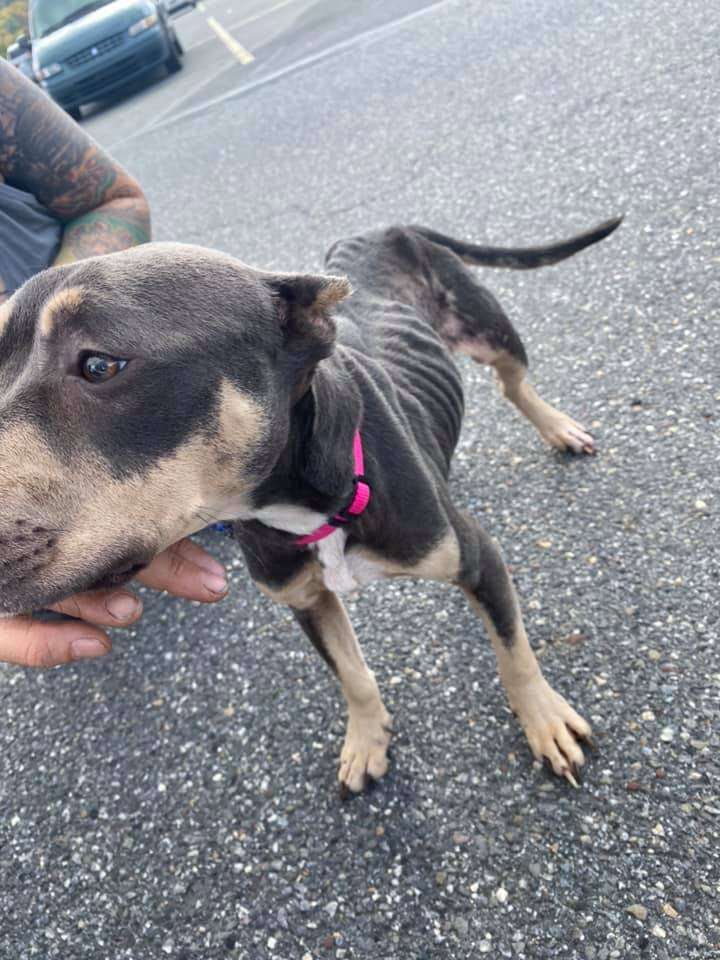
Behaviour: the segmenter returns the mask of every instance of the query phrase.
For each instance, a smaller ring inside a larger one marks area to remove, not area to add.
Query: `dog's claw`
[[[388,769],[387,749],[390,742],[392,730],[392,719],[381,704],[376,716],[358,718],[350,715],[346,737],[341,755],[338,778],[348,791],[354,793],[363,793],[368,787],[369,783],[382,777]]]
[[[581,789],[579,784],[571,772],[569,768],[565,767],[562,772],[566,780],[576,789]]]
[[[561,770],[561,774],[575,789],[579,789],[582,782],[582,776],[579,768],[576,763],[572,763],[571,767],[564,766]],[[547,772],[555,776],[556,774],[552,763],[547,756],[542,756],[543,765]]]
[[[594,438],[580,425],[564,414],[555,410],[545,425],[539,428],[542,435],[555,448],[562,451],[578,455],[584,453],[588,455],[593,455],[597,452]]]

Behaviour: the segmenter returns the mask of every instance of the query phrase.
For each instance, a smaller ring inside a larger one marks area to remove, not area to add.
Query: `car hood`
[[[33,40],[33,57],[36,68],[55,62],[61,62],[76,53],[115,34],[125,31],[132,24],[153,12],[155,8],[153,4],[139,0],[115,0],[66,25],[46,36]]]

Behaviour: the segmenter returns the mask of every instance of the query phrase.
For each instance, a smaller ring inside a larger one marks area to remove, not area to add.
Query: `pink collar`
[[[364,466],[363,449],[359,430],[354,434],[353,447],[354,465],[355,475],[353,479],[355,490],[353,498],[350,504],[310,534],[305,535],[296,539],[295,543],[300,546],[310,545],[329,536],[338,528],[348,523],[356,516],[362,514],[368,505],[371,497],[371,489],[364,475]]]

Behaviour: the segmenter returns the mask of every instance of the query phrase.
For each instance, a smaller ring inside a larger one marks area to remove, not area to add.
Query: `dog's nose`
[[[11,591],[24,580],[33,576],[47,564],[53,555],[57,540],[55,532],[51,528],[24,518],[0,523],[0,602],[5,591]]]

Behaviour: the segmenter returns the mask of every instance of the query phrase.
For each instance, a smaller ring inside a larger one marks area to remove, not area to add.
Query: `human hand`
[[[49,609],[74,617],[77,621],[45,622],[24,616],[0,619],[0,661],[34,667],[49,667],[78,660],[103,656],[111,650],[111,641],[102,627],[127,627],[138,620],[142,612],[142,602],[129,590],[124,588],[73,595]],[[213,603],[227,595],[227,585],[224,568],[196,543],[185,539],[163,551],[136,578],[146,586],[187,599]]]

